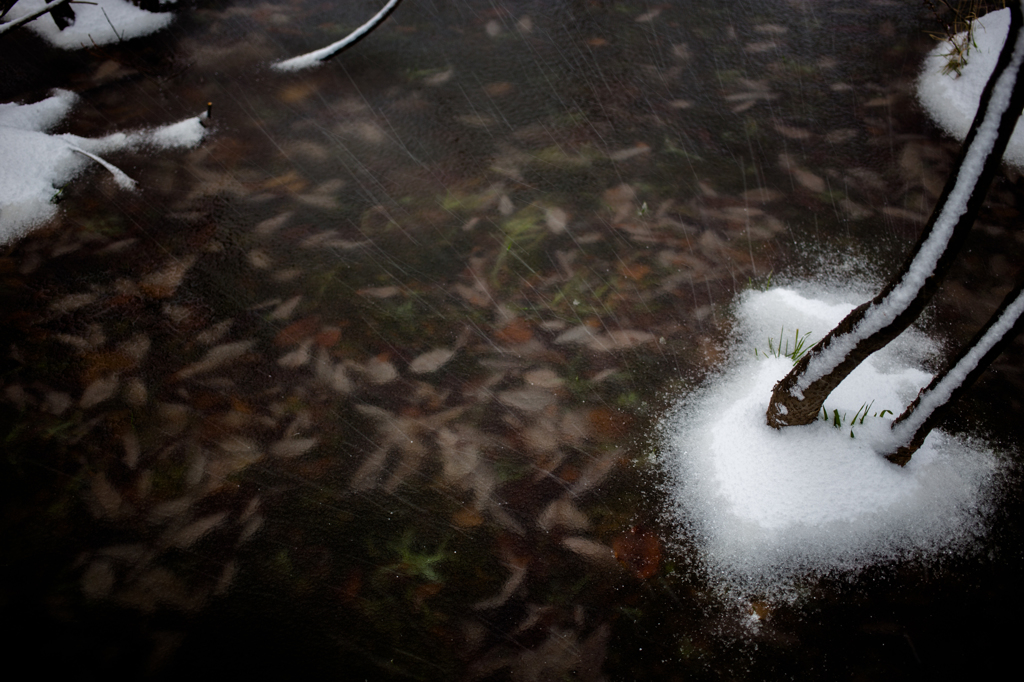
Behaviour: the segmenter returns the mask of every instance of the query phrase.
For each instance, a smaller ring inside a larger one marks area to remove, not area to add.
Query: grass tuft
[[[822,420],[827,423],[830,422],[835,429],[840,429],[847,425],[850,427],[850,438],[855,438],[854,427],[859,425],[863,425],[865,420],[869,413],[874,401],[873,399],[870,403],[864,403],[855,413],[852,419],[848,419],[846,412],[840,414],[837,409],[833,409],[831,418],[826,407],[822,406]],[[886,414],[893,414],[892,410],[884,409],[879,412],[874,413],[873,417],[880,417],[884,418]]]
[[[795,365],[806,353],[811,348],[807,341],[810,333],[809,331],[801,336],[798,328],[795,333],[791,347],[789,339],[785,337],[784,328],[782,328],[778,340],[770,336],[768,340],[768,351],[766,352],[755,347],[755,357],[776,358],[786,357],[791,359]]]
[[[942,73],[946,75],[954,74],[959,77],[968,59],[971,48],[977,48],[974,36],[973,22],[978,18],[980,9],[987,4],[980,0],[957,0],[955,6],[947,0],[938,0],[938,5],[931,0],[923,0],[934,16],[943,26],[943,32],[928,32],[931,37],[937,40],[947,42],[950,49],[943,55],[947,61]],[[951,19],[941,16],[943,8],[950,11],[952,15]],[[1005,8],[1005,1],[1000,4]]]

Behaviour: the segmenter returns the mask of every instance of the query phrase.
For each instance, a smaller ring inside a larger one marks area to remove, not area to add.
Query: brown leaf
[[[298,320],[281,330],[276,336],[273,343],[277,347],[285,347],[297,344],[316,333],[319,327],[319,317],[313,316]]]
[[[615,538],[612,543],[612,548],[616,559],[639,578],[645,580],[656,575],[660,566],[661,552],[659,540],[655,534],[640,527],[634,526],[625,533]]]
[[[490,97],[500,97],[512,93],[515,88],[513,84],[506,81],[492,82],[484,86],[483,91]]]
[[[461,507],[452,517],[452,522],[456,525],[463,528],[469,528],[478,526],[482,524],[484,520],[480,513],[475,509],[468,507]]]
[[[210,349],[202,359],[182,369],[174,375],[176,379],[182,380],[198,374],[210,371],[237,359],[246,353],[253,345],[253,341],[240,341],[220,345]]]
[[[615,440],[623,437],[631,426],[631,418],[626,414],[608,407],[599,407],[590,411],[588,418],[592,432],[597,437],[610,440]]]
[[[193,255],[182,259],[175,259],[161,270],[146,275],[141,281],[139,286],[140,290],[153,298],[168,298],[172,296],[188,271],[197,260],[197,256]]]
[[[529,322],[521,318],[515,318],[503,328],[495,334],[495,339],[500,342],[510,344],[515,344],[524,343],[533,337],[533,329]]]
[[[334,327],[324,327],[315,337],[315,343],[318,347],[325,348],[329,348],[337,344],[341,337],[341,329]]]
[[[410,362],[409,369],[415,374],[424,374],[433,372],[439,369],[449,361],[455,354],[454,350],[446,348],[437,348],[422,354]]]

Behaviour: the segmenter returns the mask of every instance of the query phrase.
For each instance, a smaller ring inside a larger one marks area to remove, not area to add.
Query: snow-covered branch
[[[1006,296],[999,308],[983,328],[961,352],[946,371],[936,376],[926,388],[922,390],[914,401],[892,425],[892,434],[895,445],[892,453],[886,458],[903,467],[923,443],[929,431],[938,423],[946,409],[964,392],[1012,340],[1024,324],[1024,276],[1013,290]]]
[[[375,15],[371,19],[344,38],[328,46],[293,58],[274,63],[271,68],[280,71],[296,71],[310,67],[329,59],[345,49],[353,45],[371,32],[386,19],[389,14],[396,8],[401,0],[388,0],[385,6]]]
[[[915,321],[942,281],[975,220],[1024,106],[1024,37],[1021,1],[1009,6],[1011,17],[1008,35],[992,75],[984,89],[978,111],[958,160],[924,232],[904,266],[877,297],[857,308],[814,347],[774,389],[767,414],[768,424],[774,428],[810,423],[816,419],[826,397],[869,355],[887,344]]]

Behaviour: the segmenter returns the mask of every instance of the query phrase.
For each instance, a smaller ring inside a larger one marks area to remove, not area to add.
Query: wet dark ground
[[[212,134],[193,152],[112,157],[142,188],[129,195],[96,170],[67,188],[58,220],[6,248],[0,261],[3,470],[0,596],[10,658],[91,678],[285,674],[404,680],[894,678],[981,668],[1008,658],[1019,635],[1022,500],[1012,479],[991,532],[974,553],[878,567],[861,575],[807,583],[797,604],[730,603],[698,568],[696,552],[665,515],[654,428],[669,405],[722,361],[732,297],[747,286],[820,272],[823,259],[879,277],[895,268],[923,225],[958,148],[929,125],[910,94],[933,18],[915,3],[803,3],[435,2],[408,0],[376,34],[314,72],[281,76],[268,63],[335,40],[375,9],[375,3],[199,3],[163,35],[71,54],[53,52],[24,31],[0,39],[1,101],[38,99],[59,85],[84,98],[65,130],[87,136],[176,120],[215,102]],[[926,324],[953,345],[972,336],[1010,287],[1021,257],[1019,175],[1011,170],[997,180],[976,231]],[[1024,357],[1018,340],[953,413],[948,428],[987,433],[1015,459]]]

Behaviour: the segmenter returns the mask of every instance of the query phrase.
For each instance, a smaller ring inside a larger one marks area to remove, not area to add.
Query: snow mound
[[[778,430],[767,427],[765,414],[774,385],[793,367],[789,357],[755,358],[754,347],[766,352],[768,337],[778,339],[782,327],[791,344],[796,330],[813,332],[809,342],[814,343],[856,306],[838,296],[810,297],[788,287],[747,293],[736,302],[737,324],[731,361],[700,390],[682,399],[663,424],[664,464],[669,475],[672,510],[687,534],[701,547],[704,567],[725,590],[747,596],[778,597],[791,593],[802,578],[855,572],[875,563],[932,556],[939,552],[965,549],[984,533],[1000,471],[995,454],[979,441],[933,431],[905,469],[890,463],[882,457],[893,415],[873,416],[887,409],[898,415],[932,376],[919,367],[937,348],[923,333],[912,329],[857,368],[824,403],[830,420]],[[868,416],[850,424],[866,403],[871,405]],[[836,410],[843,426],[832,426]]]
[[[206,130],[198,116],[153,129],[127,133],[115,133],[102,138],[92,139],[69,134],[54,135],[45,132],[57,125],[73,108],[78,100],[76,94],[63,90],[55,90],[50,98],[29,105],[10,103],[0,104],[0,245],[12,241],[55,215],[57,211],[56,201],[60,190],[92,162],[98,163],[112,173],[119,185],[127,189],[134,189],[135,183],[119,169],[105,161],[98,155],[120,150],[188,148],[197,145],[202,139]]]
[[[30,22],[25,26],[56,47],[71,50],[107,44],[151,34],[168,26],[173,20],[173,14],[147,12],[124,0],[93,0],[89,3],[73,3],[72,7],[75,14],[75,22],[61,31],[48,13]],[[4,17],[6,22],[11,22],[38,11],[47,4],[47,0],[19,0]]]
[[[973,22],[975,45],[971,47],[960,76],[954,73],[942,74],[948,61],[945,55],[952,49],[948,42],[942,42],[926,56],[917,85],[917,95],[922,105],[935,122],[950,135],[961,141],[965,139],[978,108],[982,92],[993,71],[1009,30],[1010,16],[1009,8],[989,13]],[[1018,124],[1004,154],[1004,161],[1024,169],[1024,131]]]

